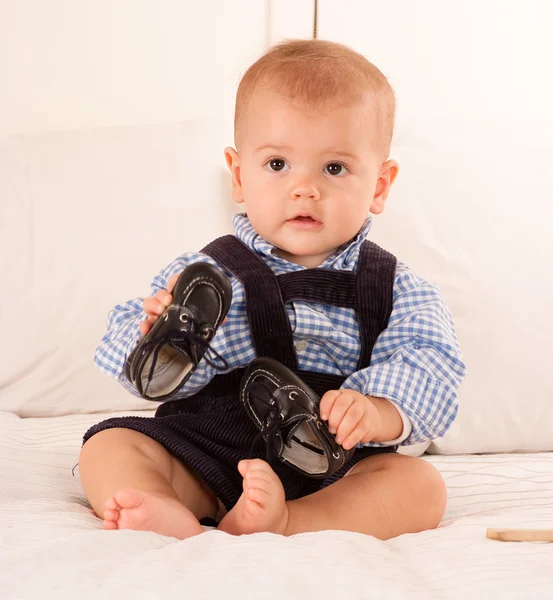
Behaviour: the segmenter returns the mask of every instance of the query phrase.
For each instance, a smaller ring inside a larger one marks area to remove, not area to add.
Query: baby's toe
[[[107,521],[117,521],[119,517],[119,511],[117,510],[105,510],[104,513],[104,520]]]
[[[241,460],[238,464],[238,469],[241,475],[244,477],[255,461],[256,460]]]
[[[125,508],[129,509],[138,507],[143,501],[145,497],[145,493],[135,489],[124,489],[117,492],[115,498],[116,502],[120,505],[121,508]]]
[[[258,474],[252,473],[248,473],[245,479],[248,489],[256,489],[264,491],[269,492],[273,485],[272,479],[263,473]]]
[[[239,469],[243,476],[247,474],[253,474],[260,475],[265,474],[271,476],[276,476],[276,474],[268,462],[264,460],[260,459],[250,459],[252,460],[247,460],[239,462]]]
[[[117,524],[115,521],[109,520],[104,520],[103,525],[103,529],[106,530],[114,530],[118,528]]]
[[[121,508],[114,497],[112,497],[107,499],[105,506],[105,510],[112,510],[110,511],[119,510]]]
[[[246,490],[246,497],[248,501],[251,501],[263,507],[267,504],[270,499],[270,494],[268,490],[254,487],[251,487]]]

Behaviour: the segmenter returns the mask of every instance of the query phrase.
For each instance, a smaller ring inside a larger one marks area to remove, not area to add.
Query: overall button
[[[303,340],[299,340],[295,345],[295,347],[297,351],[302,352],[306,350],[308,346],[308,345],[307,341]]]

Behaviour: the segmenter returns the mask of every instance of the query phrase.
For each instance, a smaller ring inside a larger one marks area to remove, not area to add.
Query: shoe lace
[[[190,315],[185,315],[183,322],[188,326],[178,329],[176,329],[156,338],[151,340],[143,345],[143,349],[154,348],[152,360],[149,371],[147,381],[147,385],[151,382],[155,369],[159,353],[165,344],[170,344],[188,353],[192,344],[198,345],[203,351],[202,358],[212,367],[218,371],[223,371],[229,368],[228,362],[222,355],[215,351],[205,336],[198,332],[198,326],[196,320]],[[208,333],[214,331],[210,328],[204,327],[202,330]]]
[[[274,450],[274,443],[277,435],[284,420],[284,416],[281,411],[276,397],[281,391],[278,387],[275,391],[264,381],[259,382],[269,393],[268,398],[260,396],[256,397],[256,401],[262,402],[268,409],[267,413],[261,427],[260,431],[251,444],[249,453],[252,458],[255,453],[255,448],[261,439],[264,439],[266,443],[266,460],[270,463],[276,458]],[[283,440],[286,444],[286,440]]]

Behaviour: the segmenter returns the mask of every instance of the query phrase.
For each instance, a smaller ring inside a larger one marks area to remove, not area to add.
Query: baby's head
[[[395,103],[393,90],[383,74],[363,57],[345,46],[322,40],[298,40],[281,44],[273,48],[250,67],[242,79],[237,92],[235,119],[235,148],[226,148],[225,155],[233,177],[233,198],[238,203],[242,203],[255,230],[278,249],[276,253],[293,262],[309,267],[318,266],[339,247],[357,235],[370,212],[377,214],[383,211],[389,189],[397,174],[397,162],[388,159],[394,125]]]

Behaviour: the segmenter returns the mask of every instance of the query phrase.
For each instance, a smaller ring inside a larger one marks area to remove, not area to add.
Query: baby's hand
[[[357,443],[362,442],[366,443],[372,441],[378,434],[382,425],[382,418],[377,408],[369,398],[356,391],[345,389],[328,391],[321,399],[319,408],[322,420],[328,420],[329,433],[336,434],[336,442],[346,450],[353,448]]]
[[[180,274],[179,272],[168,279],[167,290],[159,290],[156,294],[145,299],[143,305],[143,309],[148,318],[140,322],[140,331],[144,336],[149,332],[157,318],[161,315],[172,300],[172,296],[170,292],[172,291]]]

